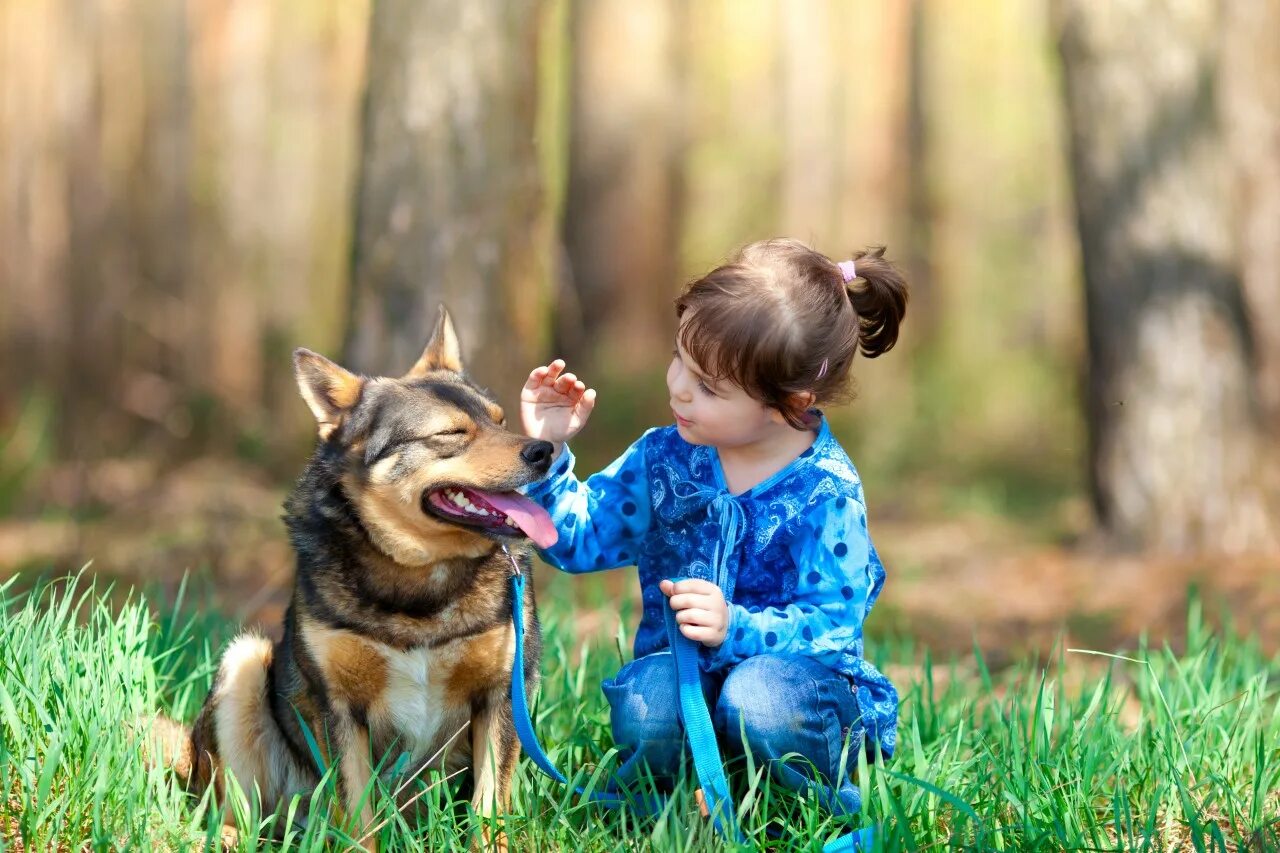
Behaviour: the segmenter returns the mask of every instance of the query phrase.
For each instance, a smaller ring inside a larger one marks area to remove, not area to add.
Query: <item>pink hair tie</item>
[[[856,269],[854,260],[848,260],[837,263],[845,283],[848,283],[856,278]]]
[[[828,369],[828,359],[824,359],[820,368],[815,378],[815,381],[821,380],[826,373]]]

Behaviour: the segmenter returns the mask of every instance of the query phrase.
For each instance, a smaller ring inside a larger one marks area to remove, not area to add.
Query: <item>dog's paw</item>
[[[229,825],[225,825],[221,828],[220,839],[221,850],[224,853],[230,853],[239,849],[240,843],[240,835],[239,831],[235,826]]]
[[[500,829],[496,829],[490,826],[484,826],[478,838],[474,840],[471,846],[472,853],[508,853],[508,838],[506,832]]]

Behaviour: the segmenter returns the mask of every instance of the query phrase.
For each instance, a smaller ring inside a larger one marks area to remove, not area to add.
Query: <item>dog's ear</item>
[[[404,378],[416,378],[424,376],[432,371],[443,370],[461,373],[463,370],[460,347],[450,316],[446,308],[440,305],[437,322],[433,333],[421,356]]]
[[[340,423],[343,415],[351,410],[358,400],[364,380],[321,355],[304,348],[299,348],[294,351],[295,376],[302,396],[317,419],[321,439],[327,439]]]

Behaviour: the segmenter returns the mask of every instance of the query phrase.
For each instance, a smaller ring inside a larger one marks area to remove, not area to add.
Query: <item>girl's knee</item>
[[[683,746],[683,731],[679,722],[675,689],[675,669],[669,653],[659,653],[635,660],[623,667],[615,677],[604,682],[602,687],[611,709],[611,725],[616,745],[641,754],[655,773],[666,773],[678,764]]]
[[[790,753],[800,753],[825,772],[841,753],[841,740],[849,721],[844,718],[856,715],[856,704],[849,689],[840,676],[809,658],[792,655],[763,655],[748,659],[734,668],[726,680],[716,708],[717,727],[735,752],[747,748],[759,758],[776,759]],[[847,702],[840,701],[841,690],[850,694]]]
[[[734,668],[725,681],[717,705],[717,714],[735,729],[742,727],[750,734],[776,734],[803,727],[812,716],[818,704],[816,677],[823,674],[830,676],[830,672],[804,657],[792,655],[760,655],[746,660]],[[822,673],[812,671],[817,665]]]

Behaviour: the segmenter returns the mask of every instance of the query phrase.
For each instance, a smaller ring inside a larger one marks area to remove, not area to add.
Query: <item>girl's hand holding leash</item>
[[[716,584],[701,579],[688,579],[677,582],[666,580],[660,581],[660,589],[668,598],[670,607],[676,612],[676,620],[684,636],[709,648],[718,648],[724,641],[727,634],[729,618],[729,609],[722,592]]]
[[[550,364],[533,369],[521,393],[521,416],[525,432],[529,437],[552,442],[555,446],[555,456],[559,456],[563,445],[584,427],[595,404],[596,392],[588,387],[573,374],[563,372],[566,366],[563,360],[557,359]]]

